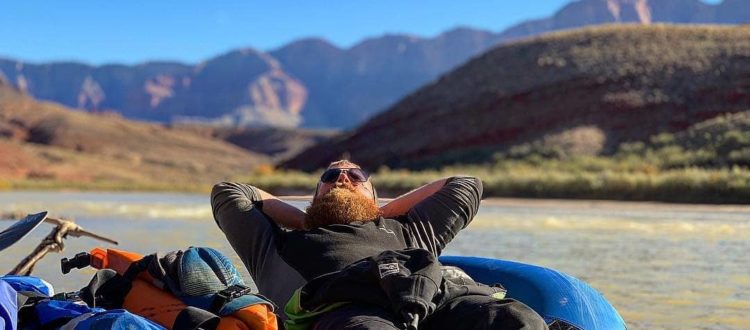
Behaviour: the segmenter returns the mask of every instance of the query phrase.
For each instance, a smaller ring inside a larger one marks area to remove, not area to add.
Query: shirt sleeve
[[[262,270],[269,251],[275,252],[274,239],[274,228],[271,220],[262,212],[260,195],[255,187],[246,184],[229,182],[223,182],[214,185],[211,195],[211,201],[214,218],[218,226],[224,233],[230,244],[246,266],[254,279]]]
[[[426,249],[438,257],[445,246],[454,238],[457,233],[468,225],[477,213],[483,190],[482,182],[476,177],[451,177],[440,190],[416,205],[408,211],[404,223],[415,247]]]
[[[226,237],[232,247],[245,265],[261,293],[278,305],[283,306],[291,296],[294,290],[302,286],[305,282],[299,273],[288,265],[278,254],[276,247],[276,238],[279,228],[262,210],[262,200],[256,187],[240,183],[222,182],[214,186],[211,195],[211,202],[215,221]]]

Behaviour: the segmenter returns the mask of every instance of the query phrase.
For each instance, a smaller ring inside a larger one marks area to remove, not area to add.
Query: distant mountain
[[[47,180],[75,184],[105,182],[130,186],[184,187],[199,184],[208,185],[249,171],[255,166],[269,162],[269,158],[249,152],[225,142],[165,127],[161,125],[132,122],[111,113],[90,114],[71,110],[56,104],[36,101],[0,81],[0,176],[0,180]]]
[[[222,55],[194,66],[172,63],[147,63],[135,66],[107,65],[96,67],[74,63],[58,63],[38,65],[0,59],[0,78],[13,83],[20,90],[39,99],[54,101],[70,107],[87,109],[94,112],[103,110],[116,111],[128,118],[165,122],[174,121],[193,121],[258,126],[296,126],[301,122],[300,111],[305,103],[306,91],[303,85],[283,71],[278,61],[267,54],[250,49],[244,49]]]
[[[571,2],[549,18],[527,21],[497,33],[460,27],[429,39],[405,35],[389,35],[367,39],[348,49],[341,49],[321,39],[306,39],[294,42],[267,53],[247,49],[230,52],[194,66],[176,63],[146,63],[134,66],[108,65],[95,67],[74,63],[33,64],[0,59],[0,79],[5,79],[34,97],[61,103],[67,106],[92,110],[113,109],[126,117],[158,121],[208,122],[248,126],[263,126],[348,128],[352,127],[398,101],[402,97],[470,59],[502,43],[552,31],[606,23],[691,23],[736,24],[750,21],[750,0],[727,0],[712,6],[698,0],[581,0]]]
[[[369,117],[440,74],[498,43],[499,39],[490,32],[462,28],[446,32],[437,37],[429,39],[400,35],[389,35],[364,41],[349,49],[342,50],[321,40],[300,40],[270,53],[283,64],[285,69],[305,83],[309,92],[309,99],[303,111],[304,125],[314,127],[350,127]]]
[[[750,2],[743,0],[725,0],[718,4],[714,5],[707,4],[699,0],[581,0],[571,2],[556,13],[552,17],[524,22],[504,31],[500,35],[505,38],[516,38],[539,34],[552,31],[574,28],[590,25],[614,23],[638,23],[642,24],[659,23],[692,24],[737,24],[750,22]]]
[[[612,154],[622,142],[644,140],[657,133],[682,131],[693,124],[722,114],[750,110],[750,27],[727,27],[625,26],[613,25],[551,34],[495,48],[406,97],[394,106],[332,142],[311,147],[283,165],[287,167],[311,170],[325,166],[330,161],[348,153],[354,161],[372,168],[380,166],[420,168],[452,163],[471,163],[484,162],[516,145],[538,141],[557,142],[559,146],[594,154]]]

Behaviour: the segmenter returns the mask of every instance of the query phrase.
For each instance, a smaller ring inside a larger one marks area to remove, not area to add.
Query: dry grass
[[[267,157],[254,154],[224,142],[189,132],[170,129],[161,125],[133,122],[114,116],[98,115],[71,110],[52,103],[38,102],[7,87],[0,86],[0,148],[2,155],[0,162],[0,178],[13,188],[51,188],[100,189],[195,190],[236,174],[250,171],[255,167],[268,161]]]

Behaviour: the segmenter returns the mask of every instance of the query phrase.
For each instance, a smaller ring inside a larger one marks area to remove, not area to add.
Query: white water
[[[619,311],[631,329],[747,329],[750,322],[750,257],[750,207],[691,206],[637,203],[611,203],[504,200],[499,202],[485,203],[475,221],[455,239],[444,254],[475,255],[513,260],[554,268],[582,279],[603,293]],[[243,272],[242,266],[213,221],[207,195],[180,194],[117,193],[12,192],[0,194],[0,213],[15,212],[33,213],[46,210],[52,215],[73,217],[84,228],[111,236],[121,242],[120,248],[145,253],[183,249],[191,245],[212,246],[232,257]],[[92,270],[80,270],[64,276],[59,272],[59,259],[101,245],[87,238],[68,239],[64,254],[49,256],[38,265],[35,274],[52,282],[58,290],[74,290],[84,286],[92,275]],[[47,226],[37,229],[26,239],[1,253],[2,266],[9,270],[51,229]],[[0,229],[11,225],[0,221]]]

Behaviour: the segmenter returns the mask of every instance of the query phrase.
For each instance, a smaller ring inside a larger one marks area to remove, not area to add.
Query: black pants
[[[547,329],[547,325],[539,315],[526,305],[513,299],[498,300],[487,296],[463,296],[450,301],[432,314],[419,324],[419,329],[518,329]],[[363,329],[402,329],[402,322],[389,311],[375,306],[349,305],[328,313],[321,317],[313,328],[315,330]]]

